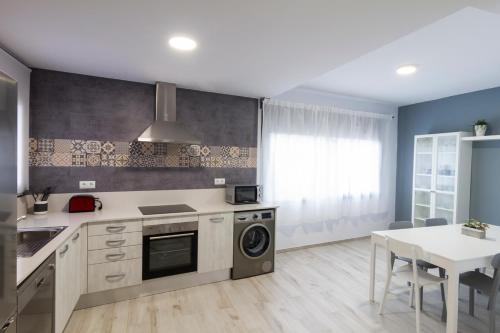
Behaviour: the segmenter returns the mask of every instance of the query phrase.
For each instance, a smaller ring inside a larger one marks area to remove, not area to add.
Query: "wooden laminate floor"
[[[393,289],[387,303],[386,312],[382,317],[377,314],[378,303],[371,304],[367,299],[369,279],[369,239],[361,239],[278,254],[276,260],[276,272],[252,278],[215,283],[77,311],[73,314],[65,333],[89,333],[208,332],[382,332],[415,332],[415,311],[408,306],[408,292],[404,281],[394,280]],[[487,332],[486,298],[480,295],[476,297],[476,317],[470,317],[467,313],[467,289],[461,286],[459,325],[459,332]],[[422,323],[422,332],[445,332],[445,324],[440,321],[441,307],[440,293],[437,288],[425,290]],[[376,300],[380,300],[385,276],[384,255],[378,255],[377,266]]]

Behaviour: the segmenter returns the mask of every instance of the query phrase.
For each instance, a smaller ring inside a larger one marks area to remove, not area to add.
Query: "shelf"
[[[451,209],[450,209],[442,207],[436,207],[437,210],[440,210],[449,212],[453,212],[455,210]]]
[[[464,137],[463,136],[462,141],[493,141],[500,140],[500,135],[488,135],[484,136],[478,136]]]
[[[418,152],[415,154],[420,155],[432,155],[432,152]]]
[[[428,218],[422,218],[416,217],[413,219],[418,220],[424,221]]]
[[[426,192],[431,192],[431,190],[429,189],[418,188],[414,188],[415,191]]]
[[[431,174],[421,173],[417,173],[416,176],[425,176],[429,177],[433,175]]]
[[[436,176],[441,177],[449,178],[453,178],[456,176],[454,175],[441,175],[439,174]]]
[[[426,208],[430,208],[430,205],[420,204],[416,203],[415,206],[423,207]]]

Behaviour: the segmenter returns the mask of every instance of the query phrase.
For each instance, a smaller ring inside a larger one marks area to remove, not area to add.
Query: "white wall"
[[[17,158],[18,172],[18,186],[17,190],[19,194],[29,187],[28,174],[29,176],[28,157],[29,123],[29,107],[30,85],[30,69],[18,61],[2,49],[0,49],[0,71],[17,81],[18,89],[18,140],[17,138],[18,145],[17,150],[18,154]]]
[[[393,175],[385,186],[390,189],[390,197],[391,207],[389,216],[379,220],[340,221],[332,224],[327,228],[318,233],[304,231],[299,228],[294,231],[293,235],[277,232],[276,238],[277,249],[284,249],[336,241],[367,236],[373,231],[378,230],[386,229],[389,223],[394,221],[395,205],[396,172],[397,152],[397,124],[398,110],[397,106],[378,101],[357,97],[348,96],[310,89],[311,88],[296,88],[274,97],[274,99],[298,103],[317,105],[333,105],[339,108],[358,111],[384,114],[393,116],[391,123],[389,142],[393,145],[387,148],[389,152],[388,156],[390,168],[389,174]],[[278,208],[277,223],[279,224],[280,214]]]

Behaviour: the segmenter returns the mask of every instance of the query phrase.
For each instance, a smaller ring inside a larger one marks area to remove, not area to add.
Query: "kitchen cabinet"
[[[462,223],[469,219],[470,182],[471,176],[471,164],[472,146],[471,142],[463,141],[463,137],[469,137],[471,133],[461,132],[415,136],[414,149],[412,218],[414,226],[423,226],[425,219],[437,217],[446,219],[449,224]]]
[[[91,293],[136,285],[142,283],[142,221],[117,221],[104,223],[92,224],[88,225],[87,262],[87,277],[88,293]]]
[[[55,307],[55,333],[62,333],[77,303],[81,293],[82,274],[81,270],[82,238],[80,229],[77,229],[56,251]]]
[[[231,269],[233,261],[233,223],[234,213],[223,213],[225,214],[200,215],[198,225],[198,272],[202,273],[226,269]]]

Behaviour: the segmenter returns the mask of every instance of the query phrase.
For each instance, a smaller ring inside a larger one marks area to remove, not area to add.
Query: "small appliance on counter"
[[[225,200],[227,203],[234,204],[254,204],[262,202],[262,185],[226,185],[226,189]]]
[[[85,194],[87,195],[76,195],[71,197],[69,201],[68,208],[68,213],[89,212],[93,212],[97,209],[102,211],[103,205],[99,198],[97,198],[92,195]]]

